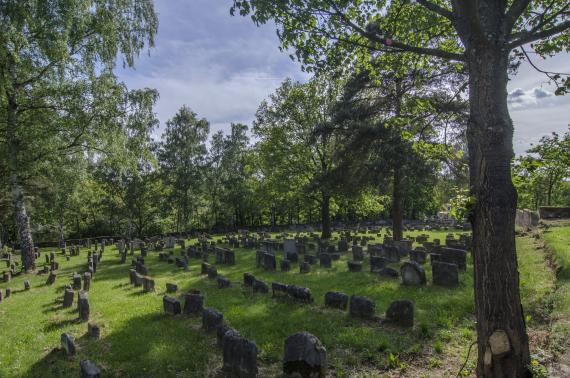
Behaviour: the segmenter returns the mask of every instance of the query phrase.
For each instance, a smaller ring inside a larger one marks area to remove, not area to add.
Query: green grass
[[[565,347],[570,337],[570,224],[566,222],[553,223],[545,232],[543,236],[547,247],[553,255],[555,264],[558,268],[556,291],[553,296],[553,341],[554,347],[559,353]]]
[[[106,247],[103,259],[92,282],[90,291],[91,319],[102,327],[101,340],[93,340],[86,337],[87,324],[76,322],[75,302],[73,309],[61,309],[64,284],[70,283],[72,273],[85,271],[86,251],[68,262],[58,256],[60,269],[56,283],[52,287],[45,286],[46,275],[16,277],[9,283],[1,283],[0,288],[11,287],[18,292],[0,304],[0,377],[73,377],[79,375],[79,360],[91,359],[102,367],[107,377],[193,377],[216,376],[221,365],[221,351],[215,344],[215,335],[206,334],[200,329],[201,319],[180,316],[172,317],[163,314],[162,303],[166,282],[179,284],[179,296],[190,288],[197,288],[205,292],[205,305],[223,311],[225,320],[259,346],[258,365],[263,376],[274,376],[280,373],[284,339],[297,331],[308,331],[319,337],[327,349],[331,371],[336,376],[376,376],[389,369],[420,369],[425,376],[454,376],[467,353],[467,347],[474,339],[473,271],[470,259],[466,273],[461,273],[459,287],[452,289],[430,286],[417,288],[403,287],[398,279],[390,279],[371,274],[366,262],[362,273],[348,273],[346,264],[348,253],[329,270],[315,266],[310,274],[299,274],[297,264],[293,264],[291,272],[268,272],[255,268],[255,250],[236,249],[236,266],[218,266],[218,272],[232,280],[232,288],[218,289],[213,281],[200,275],[200,260],[191,260],[190,270],[185,272],[166,262],[158,262],[158,253],[150,252],[146,260],[150,274],[156,281],[157,292],[146,294],[129,285],[128,264],[121,265],[115,248]],[[405,330],[349,318],[346,312],[323,308],[324,294],[332,289],[375,299],[378,316],[384,314],[390,302],[399,299],[411,299],[415,304],[415,328]],[[529,313],[538,313],[542,299],[548,294],[550,278],[545,271],[543,255],[518,242],[523,304]],[[253,294],[241,287],[244,272],[250,272],[269,283],[275,281],[309,287],[315,299],[314,305],[304,305],[266,295]],[[72,332],[78,345],[78,355],[67,359],[56,349],[62,332]],[[32,290],[23,292],[24,279],[31,280]],[[444,240],[446,231],[430,235]],[[430,283],[432,271],[427,263],[426,272]],[[467,367],[472,369],[475,363],[473,354]]]

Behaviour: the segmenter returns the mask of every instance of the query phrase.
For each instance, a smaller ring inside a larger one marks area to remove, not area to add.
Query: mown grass
[[[200,261],[192,259],[189,271],[180,270],[173,265],[158,261],[158,254],[153,252],[145,259],[157,288],[155,293],[143,294],[140,289],[129,286],[128,264],[121,265],[115,247],[107,247],[90,289],[91,319],[102,327],[101,340],[93,340],[86,337],[87,325],[76,321],[77,315],[74,309],[62,309],[60,301],[64,285],[70,282],[74,271],[85,271],[86,251],[68,262],[58,256],[60,267],[56,284],[50,287],[45,285],[46,275],[16,277],[9,283],[1,283],[0,288],[12,287],[18,292],[0,304],[0,377],[71,377],[79,375],[79,360],[91,359],[102,367],[107,377],[193,377],[218,376],[221,363],[221,351],[215,344],[215,335],[206,334],[200,329],[201,319],[165,316],[162,310],[162,300],[167,282],[179,284],[179,296],[190,288],[201,289],[205,295],[205,305],[223,311],[226,320],[246,337],[256,341],[259,349],[258,361],[262,376],[277,376],[280,371],[284,339],[297,331],[308,331],[318,336],[327,348],[331,374],[335,376],[379,376],[403,371],[405,376],[454,376],[474,338],[473,272],[471,258],[466,272],[461,274],[459,288],[449,289],[429,285],[415,288],[401,286],[399,280],[381,277],[371,273],[366,262],[362,273],[349,273],[346,265],[349,255],[345,255],[329,269],[314,266],[310,274],[300,274],[296,263],[290,272],[268,272],[255,268],[255,250],[237,249],[235,266],[218,266],[218,272],[232,280],[232,288],[217,289],[215,282],[200,275]],[[383,315],[391,301],[398,299],[411,299],[415,304],[415,328],[406,330],[349,318],[346,312],[323,308],[324,294],[332,290],[367,296],[376,300],[377,315]],[[530,314],[541,306],[541,300],[550,289],[548,274],[535,274],[545,270],[543,257],[533,249],[518,242],[523,304]],[[252,294],[241,286],[244,271],[269,282],[275,281],[309,287],[315,299],[313,305],[304,305],[266,295]],[[75,335],[78,346],[78,356],[67,358],[58,349],[62,332],[70,332]],[[475,367],[473,354],[467,365],[466,376]],[[24,279],[31,280],[32,290],[23,292]],[[444,239],[446,231],[430,235]],[[431,271],[428,263],[425,268],[430,283]]]
[[[557,268],[557,277],[556,290],[553,296],[553,306],[552,317],[553,321],[552,332],[552,343],[556,353],[561,353],[564,348],[569,346],[570,332],[570,222],[554,222],[544,231],[543,236],[547,249],[551,253],[554,260],[554,264]]]

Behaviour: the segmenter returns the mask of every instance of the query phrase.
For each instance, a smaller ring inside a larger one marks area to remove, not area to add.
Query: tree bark
[[[514,227],[517,198],[516,191],[512,183],[510,164],[514,154],[512,146],[513,126],[507,109],[508,52],[497,45],[485,41],[473,43],[468,50],[470,103],[470,119],[468,127],[468,138],[471,193],[475,200],[472,209],[471,219],[473,228],[473,247],[478,348],[477,375],[485,377],[528,377],[529,348],[523,312],[520,299]],[[501,341],[505,347],[500,348]]]
[[[35,270],[35,255],[33,241],[28,217],[25,206],[23,190],[16,175],[12,173],[11,178],[11,182],[15,213],[19,236],[22,262],[23,267],[25,271]]]
[[[322,228],[321,239],[328,239],[331,237],[330,214],[330,196],[324,192],[322,193],[321,214],[321,218]]]
[[[403,217],[402,194],[402,189],[401,184],[402,182],[399,168],[395,166],[393,174],[393,183],[392,206],[393,237],[393,240],[398,241],[402,239],[403,233]]]

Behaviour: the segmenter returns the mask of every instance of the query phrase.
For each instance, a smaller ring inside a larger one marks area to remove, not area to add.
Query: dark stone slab
[[[350,272],[361,272],[362,270],[362,262],[356,261],[347,261],[348,269]]]
[[[345,310],[347,309],[348,303],[349,298],[347,294],[340,292],[327,292],[325,295],[325,306],[327,307]]]
[[[276,282],[272,282],[272,294],[273,296],[286,295],[288,294],[288,285],[282,283]]]
[[[375,309],[375,303],[372,299],[355,295],[350,296],[349,314],[353,317],[367,319],[371,319],[374,317]]]
[[[282,272],[286,272],[290,271],[291,267],[291,265],[290,260],[286,259],[282,260],[281,260],[280,264],[280,268]]]
[[[92,323],[88,323],[88,335],[93,338],[100,338],[100,327],[96,324]]]
[[[89,360],[82,360],[80,363],[81,373],[81,377],[84,378],[100,378],[101,376],[101,369],[93,362]]]
[[[325,268],[331,268],[332,266],[332,258],[330,254],[323,253],[319,255],[320,266],[324,267]]]
[[[311,265],[307,262],[301,262],[299,266],[300,268],[300,273],[309,273],[311,270]]]
[[[176,315],[181,313],[181,307],[180,302],[176,298],[165,295],[163,298],[163,304],[164,312],[167,314],[172,315]]]
[[[264,293],[264,294],[269,292],[269,288],[267,284],[263,281],[258,279],[255,279],[253,285],[253,292],[256,293]]]
[[[206,332],[211,332],[216,331],[217,328],[223,324],[223,314],[219,311],[215,309],[211,308],[205,308],[202,313],[202,326]]]
[[[200,315],[203,310],[204,298],[199,290],[192,290],[184,295],[185,300],[184,307],[184,315]]]
[[[72,306],[73,305],[74,297],[74,291],[71,289],[67,289],[64,291],[63,306],[65,308],[67,308]]]
[[[307,332],[300,332],[289,337],[285,340],[283,364],[284,373],[292,376],[309,377],[326,377],[327,371],[327,359],[326,350],[320,341],[317,337]]]
[[[90,306],[87,293],[85,292],[79,292],[78,295],[78,301],[79,319],[84,322],[89,320],[90,312]]]
[[[301,287],[293,285],[288,285],[287,290],[288,295],[293,299],[301,302],[308,303],[312,303],[313,301],[310,289],[309,288]]]
[[[406,262],[401,266],[400,273],[402,277],[402,284],[405,285],[415,286],[420,285],[426,285],[426,277],[425,270],[418,264],[414,262]]]
[[[228,278],[221,276],[217,276],[217,282],[218,288],[226,288],[230,287],[231,283],[231,282]]]
[[[168,283],[166,285],[166,289],[167,293],[176,293],[178,289],[178,286],[176,284]]]
[[[458,266],[455,264],[443,262],[435,261],[431,263],[432,267],[432,280],[434,285],[437,285],[451,287],[459,285],[459,275]]]
[[[414,306],[412,302],[408,300],[399,300],[391,303],[389,307],[386,312],[386,321],[390,323],[398,325],[404,327],[413,327],[414,319]]]
[[[257,347],[255,343],[243,337],[238,332],[228,331],[223,337],[223,365],[222,370],[233,377],[246,378],[252,378],[256,377],[258,372],[257,363]]]
[[[252,287],[255,279],[254,275],[251,273],[249,273],[245,272],[243,278],[244,286],[248,287]]]
[[[68,333],[63,333],[60,338],[61,346],[63,350],[66,355],[71,356],[75,355],[76,351],[74,336],[72,334]]]

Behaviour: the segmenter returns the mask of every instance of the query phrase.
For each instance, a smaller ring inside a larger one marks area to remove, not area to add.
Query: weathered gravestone
[[[311,265],[307,262],[301,262],[299,266],[300,268],[300,273],[309,273],[311,270]]]
[[[344,310],[346,310],[348,303],[349,296],[344,293],[340,292],[327,292],[325,295],[325,306],[328,307]]]
[[[419,250],[413,250],[409,252],[410,260],[411,261],[415,262],[421,265],[425,263],[427,259],[427,253],[423,251]]]
[[[300,287],[293,285],[288,285],[287,288],[287,294],[293,299],[301,302],[308,303],[312,303],[313,301],[310,289],[304,287]]]
[[[11,295],[12,291],[13,290],[9,287],[5,289],[5,298],[9,298]]]
[[[83,378],[100,378],[101,376],[101,369],[93,362],[89,360],[83,360],[80,362],[81,376]]]
[[[176,293],[178,289],[178,286],[175,284],[170,283],[166,283],[166,289],[167,293]]]
[[[100,338],[100,327],[96,324],[92,323],[88,323],[88,335],[93,338],[97,338],[96,339]]]
[[[307,332],[300,332],[289,337],[285,340],[283,364],[284,373],[292,376],[309,377],[326,377],[327,371],[327,359],[326,350],[318,338]]]
[[[89,291],[90,289],[91,277],[92,279],[91,273],[87,272],[85,274],[84,272],[83,285],[83,291]]]
[[[387,264],[387,260],[383,257],[375,256],[370,256],[370,266],[371,272],[377,272],[384,268]]]
[[[375,309],[375,303],[372,299],[355,295],[350,296],[349,312],[350,316],[360,318],[367,319],[371,319],[374,317]]]
[[[146,276],[144,277],[143,278],[143,291],[146,292],[151,292],[155,290],[155,280],[151,278]]]
[[[426,275],[424,269],[418,264],[414,262],[405,262],[401,267],[400,271],[402,278],[402,285],[426,285]]]
[[[347,264],[348,268],[350,272],[361,272],[362,270],[362,262],[358,261],[348,261]]]
[[[216,279],[216,278],[218,275],[217,268],[214,266],[209,266],[207,274],[209,279]]]
[[[253,292],[256,293],[262,293],[264,294],[269,292],[269,288],[266,282],[263,281],[258,279],[255,279],[253,283]]]
[[[79,319],[84,322],[89,320],[90,310],[90,306],[87,293],[83,292],[79,292],[78,295],[78,303]]]
[[[26,280],[25,282],[24,280],[24,290],[30,290],[31,286],[30,281]]]
[[[163,298],[163,305],[164,311],[166,314],[173,315],[177,315],[181,313],[181,307],[180,302],[176,298],[165,295]]]
[[[223,324],[223,313],[213,308],[205,308],[202,313],[202,326],[206,332],[211,332],[216,331],[217,328]]]
[[[286,296],[288,293],[288,285],[282,283],[276,282],[272,282],[272,286],[271,284],[272,290],[272,296],[277,297],[275,296],[284,295]]]
[[[254,275],[246,272],[245,274],[244,272],[243,278],[244,286],[248,287],[252,287],[255,279]]]
[[[284,258],[292,262],[297,262],[298,260],[298,256],[297,247],[295,239],[284,239],[283,245],[284,249]]]
[[[239,334],[239,332],[228,324],[222,323],[222,325],[218,327],[217,326],[216,333],[217,345],[221,347],[223,347],[223,338],[226,333],[231,331]]]
[[[228,331],[223,337],[223,366],[222,370],[232,376],[242,378],[253,378],[257,376],[258,369],[257,366],[257,347],[255,343],[243,337],[238,332]]]
[[[356,261],[361,261],[364,259],[364,255],[362,246],[354,245],[352,246],[353,260]]]
[[[265,253],[263,257],[263,265],[265,270],[274,271],[276,270],[276,259],[275,255],[269,253]]]
[[[199,290],[192,289],[184,295],[185,300],[184,307],[184,315],[198,315],[202,314],[204,301],[204,297]]]
[[[71,356],[75,355],[76,349],[73,335],[69,333],[63,333],[60,338],[61,346],[63,350],[66,355]]]
[[[320,266],[324,267],[325,268],[331,268],[332,264],[332,260],[331,255],[326,253],[323,253],[319,255]]]
[[[65,308],[67,308],[72,306],[73,305],[74,297],[74,291],[71,289],[67,289],[64,291],[63,306]]]
[[[414,317],[414,306],[412,302],[408,300],[399,300],[391,303],[389,307],[386,312],[386,321],[390,323],[404,327],[413,327]]]
[[[226,288],[230,287],[231,283],[231,282],[228,278],[221,276],[217,276],[217,282],[218,288]]]
[[[280,269],[282,272],[286,272],[290,271],[291,267],[291,265],[290,260],[285,259],[280,261]]]
[[[432,278],[433,284],[443,286],[457,286],[459,283],[459,274],[457,265],[455,264],[437,261],[432,261]]]

